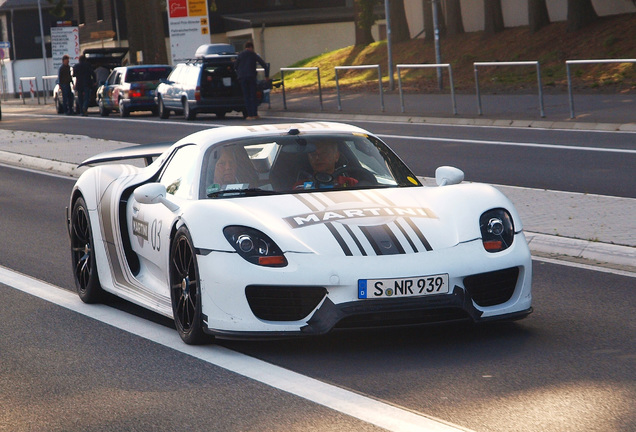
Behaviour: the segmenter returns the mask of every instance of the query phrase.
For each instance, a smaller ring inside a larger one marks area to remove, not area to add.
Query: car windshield
[[[201,177],[201,198],[215,198],[296,193],[302,193],[319,190],[325,192],[332,190],[421,186],[416,177],[386,145],[376,138],[365,134],[350,134],[290,135],[228,142],[215,145],[208,150],[203,160],[203,171]]]
[[[147,68],[141,68],[129,69],[126,73],[126,82],[156,81],[159,81],[160,79],[167,78],[171,71],[171,68],[167,67],[151,67]]]

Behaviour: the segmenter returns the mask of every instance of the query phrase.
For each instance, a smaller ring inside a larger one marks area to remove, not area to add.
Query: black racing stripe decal
[[[332,234],[342,249],[346,256],[353,256],[353,255],[350,249],[340,234],[337,230],[333,225],[333,223],[326,223],[325,225],[329,230]]]
[[[356,245],[363,256],[367,256],[367,254],[362,245],[352,230],[348,225],[344,224],[343,225],[344,227],[347,232],[353,239]]]
[[[396,241],[395,237],[392,233],[388,234],[387,230],[390,231],[386,225],[379,225],[375,226],[361,226],[360,228],[363,233],[373,248],[377,255],[386,255],[405,254],[404,249]]]
[[[412,240],[410,236],[406,231],[402,225],[400,223],[396,222],[395,224],[407,240],[414,252],[418,253],[419,251],[415,244]]]
[[[411,227],[418,237],[427,251],[432,251],[432,248],[428,241],[423,234],[415,224],[412,220],[411,218],[405,218],[406,221],[410,227]]]
[[[314,205],[308,200],[304,197],[302,195],[298,194],[299,195],[295,195],[297,199],[313,211],[318,211],[321,210]]]
[[[400,254],[405,254],[405,250],[404,249],[393,232],[389,227],[388,225],[383,225],[384,230],[395,246]]]

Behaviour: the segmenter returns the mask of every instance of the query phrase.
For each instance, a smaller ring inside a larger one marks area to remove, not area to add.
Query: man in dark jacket
[[[66,115],[70,115],[73,114],[73,108],[74,96],[72,90],[72,73],[71,68],[69,63],[70,61],[70,56],[65,54],[62,58],[63,62],[58,71],[58,83],[62,93],[63,109]]]
[[[73,67],[73,75],[76,79],[75,86],[77,93],[81,115],[86,117],[92,88],[95,83],[95,74],[90,64],[86,60],[85,55],[81,55],[79,59],[79,63]]]
[[[243,51],[238,56],[236,62],[236,71],[242,90],[244,96],[247,114],[246,119],[258,119],[257,106],[257,75],[256,66],[258,62],[265,70],[265,78],[269,79],[269,67],[264,61],[254,50],[254,46],[252,42],[247,42]]]

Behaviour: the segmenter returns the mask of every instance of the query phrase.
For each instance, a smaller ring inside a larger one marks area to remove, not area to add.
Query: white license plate
[[[226,87],[230,87],[232,85],[232,81],[231,77],[223,77],[222,81],[224,86]]]
[[[358,299],[364,299],[407,297],[420,296],[438,294],[445,294],[449,292],[448,274],[439,274],[435,275],[407,278],[391,279],[362,279],[358,281]]]

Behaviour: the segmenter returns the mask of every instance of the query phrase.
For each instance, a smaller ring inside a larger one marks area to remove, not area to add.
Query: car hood
[[[484,211],[494,208],[505,208],[510,211],[517,232],[521,230],[521,222],[511,202],[495,188],[481,184],[463,184],[443,187],[419,187],[320,192],[198,201],[200,205],[213,207],[216,220],[228,221],[227,225],[243,225],[258,229],[271,237],[284,252],[350,255],[375,255],[404,254],[443,249],[480,238],[479,217]],[[217,244],[228,244],[224,237],[210,234],[209,221],[198,221],[207,211],[188,212],[199,216],[193,218],[184,216],[188,224],[194,226],[204,225],[207,229],[202,231],[199,236],[193,235],[194,239],[207,239]],[[199,243],[198,247],[213,247]]]

